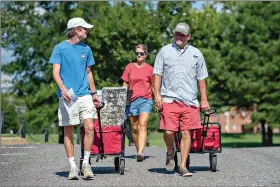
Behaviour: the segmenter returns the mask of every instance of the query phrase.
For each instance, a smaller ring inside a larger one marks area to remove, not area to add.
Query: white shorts
[[[91,95],[85,95],[87,96],[78,97],[78,99],[76,102],[72,103],[63,99],[64,98],[59,98],[59,105],[58,114],[59,126],[69,126],[74,125],[83,124],[83,120],[91,118],[92,119],[97,119],[97,111],[94,105],[93,100]]]

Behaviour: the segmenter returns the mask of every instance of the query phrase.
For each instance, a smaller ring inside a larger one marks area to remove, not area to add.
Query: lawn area
[[[222,134],[221,140],[222,142],[222,146],[223,148],[228,147],[230,148],[235,147],[260,147],[261,145],[262,138],[261,134]],[[163,133],[161,132],[151,132],[150,134],[149,132],[148,140],[150,144],[150,146],[155,146],[164,147],[165,145],[163,139]],[[43,144],[45,143],[45,139],[44,134],[26,134],[26,139],[29,143],[34,144]],[[49,134],[49,137],[48,144],[57,144],[58,142],[58,134]],[[280,146],[280,134],[274,134],[273,137],[273,144],[276,146]],[[20,137],[19,135],[3,134],[2,133],[2,137]],[[77,144],[77,134],[74,134],[74,144]],[[128,145],[128,140],[126,137],[126,145]]]
[[[222,134],[221,140],[222,144],[222,147],[259,147],[261,146],[262,136],[261,134]],[[149,134],[148,139],[150,143],[151,146],[165,146],[163,139],[163,134],[159,132],[154,132]],[[280,134],[274,134],[273,137],[273,144],[279,146],[280,146]]]
[[[26,137],[25,137],[27,141],[31,144],[42,144],[46,143],[45,140],[45,135],[43,134],[26,134]],[[57,144],[58,142],[58,134],[49,134],[48,141],[47,143],[50,144]],[[7,134],[3,134],[0,136],[5,137],[22,137],[19,135]],[[75,133],[74,135],[74,142],[75,144],[77,140],[77,136]]]

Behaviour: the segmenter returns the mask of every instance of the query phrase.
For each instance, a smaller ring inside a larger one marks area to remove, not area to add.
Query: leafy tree
[[[13,32],[15,28],[16,24],[16,20],[15,17],[11,16],[9,17],[5,15],[7,14],[4,8],[2,7],[5,6],[1,4],[1,47],[3,48],[7,47],[6,36],[8,32]],[[4,2],[4,4],[9,4],[8,2]]]
[[[16,18],[17,24],[15,32],[7,32],[8,48],[14,51],[15,60],[8,64],[2,66],[4,72],[14,76],[13,82],[14,86],[14,92],[17,96],[25,99],[28,110],[24,115],[26,122],[27,132],[40,131],[45,127],[49,125],[54,121],[57,121],[57,107],[56,86],[52,79],[52,67],[48,65],[49,56],[56,43],[61,40],[65,29],[65,23],[69,18],[70,15],[66,16],[71,10],[71,5],[74,3],[46,2],[11,2],[6,6],[4,8],[7,16],[12,16]],[[45,20],[49,20],[50,24]]]
[[[202,11],[192,10],[191,15],[194,15],[190,18],[190,22],[192,30],[192,37],[190,41],[191,44],[201,50],[202,53],[206,62],[207,69],[210,76],[206,79],[207,83],[207,88],[208,92],[207,93],[210,106],[220,108],[225,103],[220,102],[219,97],[220,91],[215,89],[215,84],[220,84],[216,78],[216,73],[217,69],[219,69],[223,62],[221,61],[219,48],[220,40],[220,36],[223,30],[223,25],[219,22],[219,18],[217,12],[213,8],[209,6],[205,6]]]
[[[4,8],[8,16],[14,16],[18,23],[15,31],[8,33],[8,48],[14,51],[15,60],[8,64],[3,66],[3,71],[16,77],[13,81],[14,87],[14,92],[18,97],[23,97],[29,110],[24,116],[27,122],[27,131],[32,132],[37,130],[41,131],[45,127],[50,125],[53,121],[57,121],[57,108],[56,85],[52,78],[52,66],[48,64],[48,60],[55,45],[66,38],[65,32],[67,21],[71,18],[77,16],[84,17],[88,22],[92,23],[96,26],[90,33],[86,42],[93,50],[96,63],[93,70],[97,87],[121,85],[120,78],[125,65],[134,60],[134,53],[135,45],[139,43],[143,43],[149,46],[150,50],[159,49],[160,33],[157,29],[156,18],[151,18],[150,13],[145,7],[146,2],[134,2],[130,5],[123,2],[117,2],[113,7],[107,2],[11,2]],[[155,54],[151,53],[149,63],[153,62]]]
[[[4,118],[3,129],[2,133],[7,133],[9,129],[10,130],[13,130],[14,132],[18,132],[20,126],[18,114],[17,114],[15,105],[14,103],[15,99],[11,96],[7,94],[1,94],[1,110],[4,111]]]
[[[220,49],[220,56],[222,61],[215,70],[214,76],[217,81],[213,89],[220,91],[219,100],[223,101],[225,105],[233,105],[235,106],[254,109],[253,118],[254,122],[265,120],[270,124],[275,126],[280,124],[279,118],[277,117],[280,111],[280,87],[279,82],[280,78],[279,69],[280,55],[280,38],[279,40],[280,27],[278,23],[280,19],[278,12],[280,11],[280,4],[275,2],[229,2],[225,4],[223,11],[220,15],[220,22],[224,27],[223,31],[220,38],[220,45],[216,47]]]
[[[134,50],[136,44],[143,43],[148,45],[150,54],[147,62],[153,66],[155,56],[161,47],[171,42],[173,37],[173,30],[176,24],[183,21],[189,23],[192,29],[192,36],[191,43],[203,52],[210,76],[207,80],[209,100],[212,106],[236,105],[240,107],[251,107],[256,106],[255,121],[265,117],[270,124],[280,124],[277,115],[280,111],[279,100],[279,62],[279,24],[274,24],[279,22],[279,3],[267,2],[226,2],[223,11],[218,14],[211,5],[204,7],[202,12],[191,9],[191,2],[158,2],[157,9],[153,9],[152,3],[146,2],[115,2],[111,3],[105,2],[49,2],[12,2],[4,3],[1,7],[1,20],[9,20],[8,17],[17,21],[15,30],[9,29],[13,24],[5,23],[3,28],[6,34],[5,39],[8,48],[14,51],[15,60],[8,64],[2,66],[3,71],[13,76],[14,92],[17,97],[24,98],[28,110],[24,115],[27,122],[27,131],[40,131],[53,122],[57,122],[57,116],[58,100],[56,94],[56,85],[52,77],[52,66],[48,64],[49,58],[54,46],[66,38],[66,24],[69,19],[76,16],[82,17],[95,26],[90,32],[85,42],[92,48],[96,64],[92,67],[97,87],[112,86],[119,86],[122,82],[120,78],[124,68],[127,64],[135,59]],[[158,123],[158,114],[152,113],[149,123]]]

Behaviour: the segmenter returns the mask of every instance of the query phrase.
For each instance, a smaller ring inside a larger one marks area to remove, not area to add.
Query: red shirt
[[[139,67],[133,63],[129,63],[125,68],[125,69],[122,76],[121,79],[129,84],[129,90],[133,90],[133,94],[130,101],[134,101],[136,98],[140,97],[148,99],[152,99],[152,92],[153,72],[153,67],[150,65],[146,63],[143,66]]]

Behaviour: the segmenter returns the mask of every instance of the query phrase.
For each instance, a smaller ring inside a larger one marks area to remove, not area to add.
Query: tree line
[[[278,115],[280,111],[280,70],[280,41],[279,37],[280,29],[280,2],[219,2],[221,8],[217,11],[215,2],[204,7],[200,10],[193,9],[190,1],[174,2],[160,1],[156,3],[131,1],[131,2],[116,1],[110,2],[64,2],[50,1],[48,2],[5,2],[1,4],[2,39],[1,46],[13,51],[14,60],[6,64],[2,64],[1,71],[13,76],[13,91],[7,95],[2,95],[2,109],[6,110],[6,116],[12,115],[13,107],[7,107],[14,104],[4,101],[9,96],[25,101],[26,111],[22,114],[26,121],[27,131],[40,132],[54,122],[57,123],[57,117],[58,99],[56,95],[56,85],[52,78],[52,66],[48,64],[49,59],[54,46],[66,38],[66,25],[68,20],[73,17],[83,17],[86,21],[95,25],[89,33],[85,42],[91,47],[96,63],[92,68],[97,88],[101,88],[105,86],[122,86],[121,75],[125,66],[130,62],[135,60],[134,49],[137,44],[142,43],[147,45],[150,53],[146,63],[153,65],[157,53],[162,46],[172,42],[173,36],[173,30],[178,22],[187,22],[192,28],[191,44],[201,50],[206,61],[209,74],[207,81],[208,98],[210,105],[216,107],[221,111],[226,110],[228,106],[236,106],[240,108],[253,109],[252,123],[256,123],[261,120],[265,120],[274,127],[280,127]],[[152,113],[149,122],[149,130],[157,130],[159,122],[158,113]],[[19,122],[15,120],[7,121],[6,127],[17,127]]]

